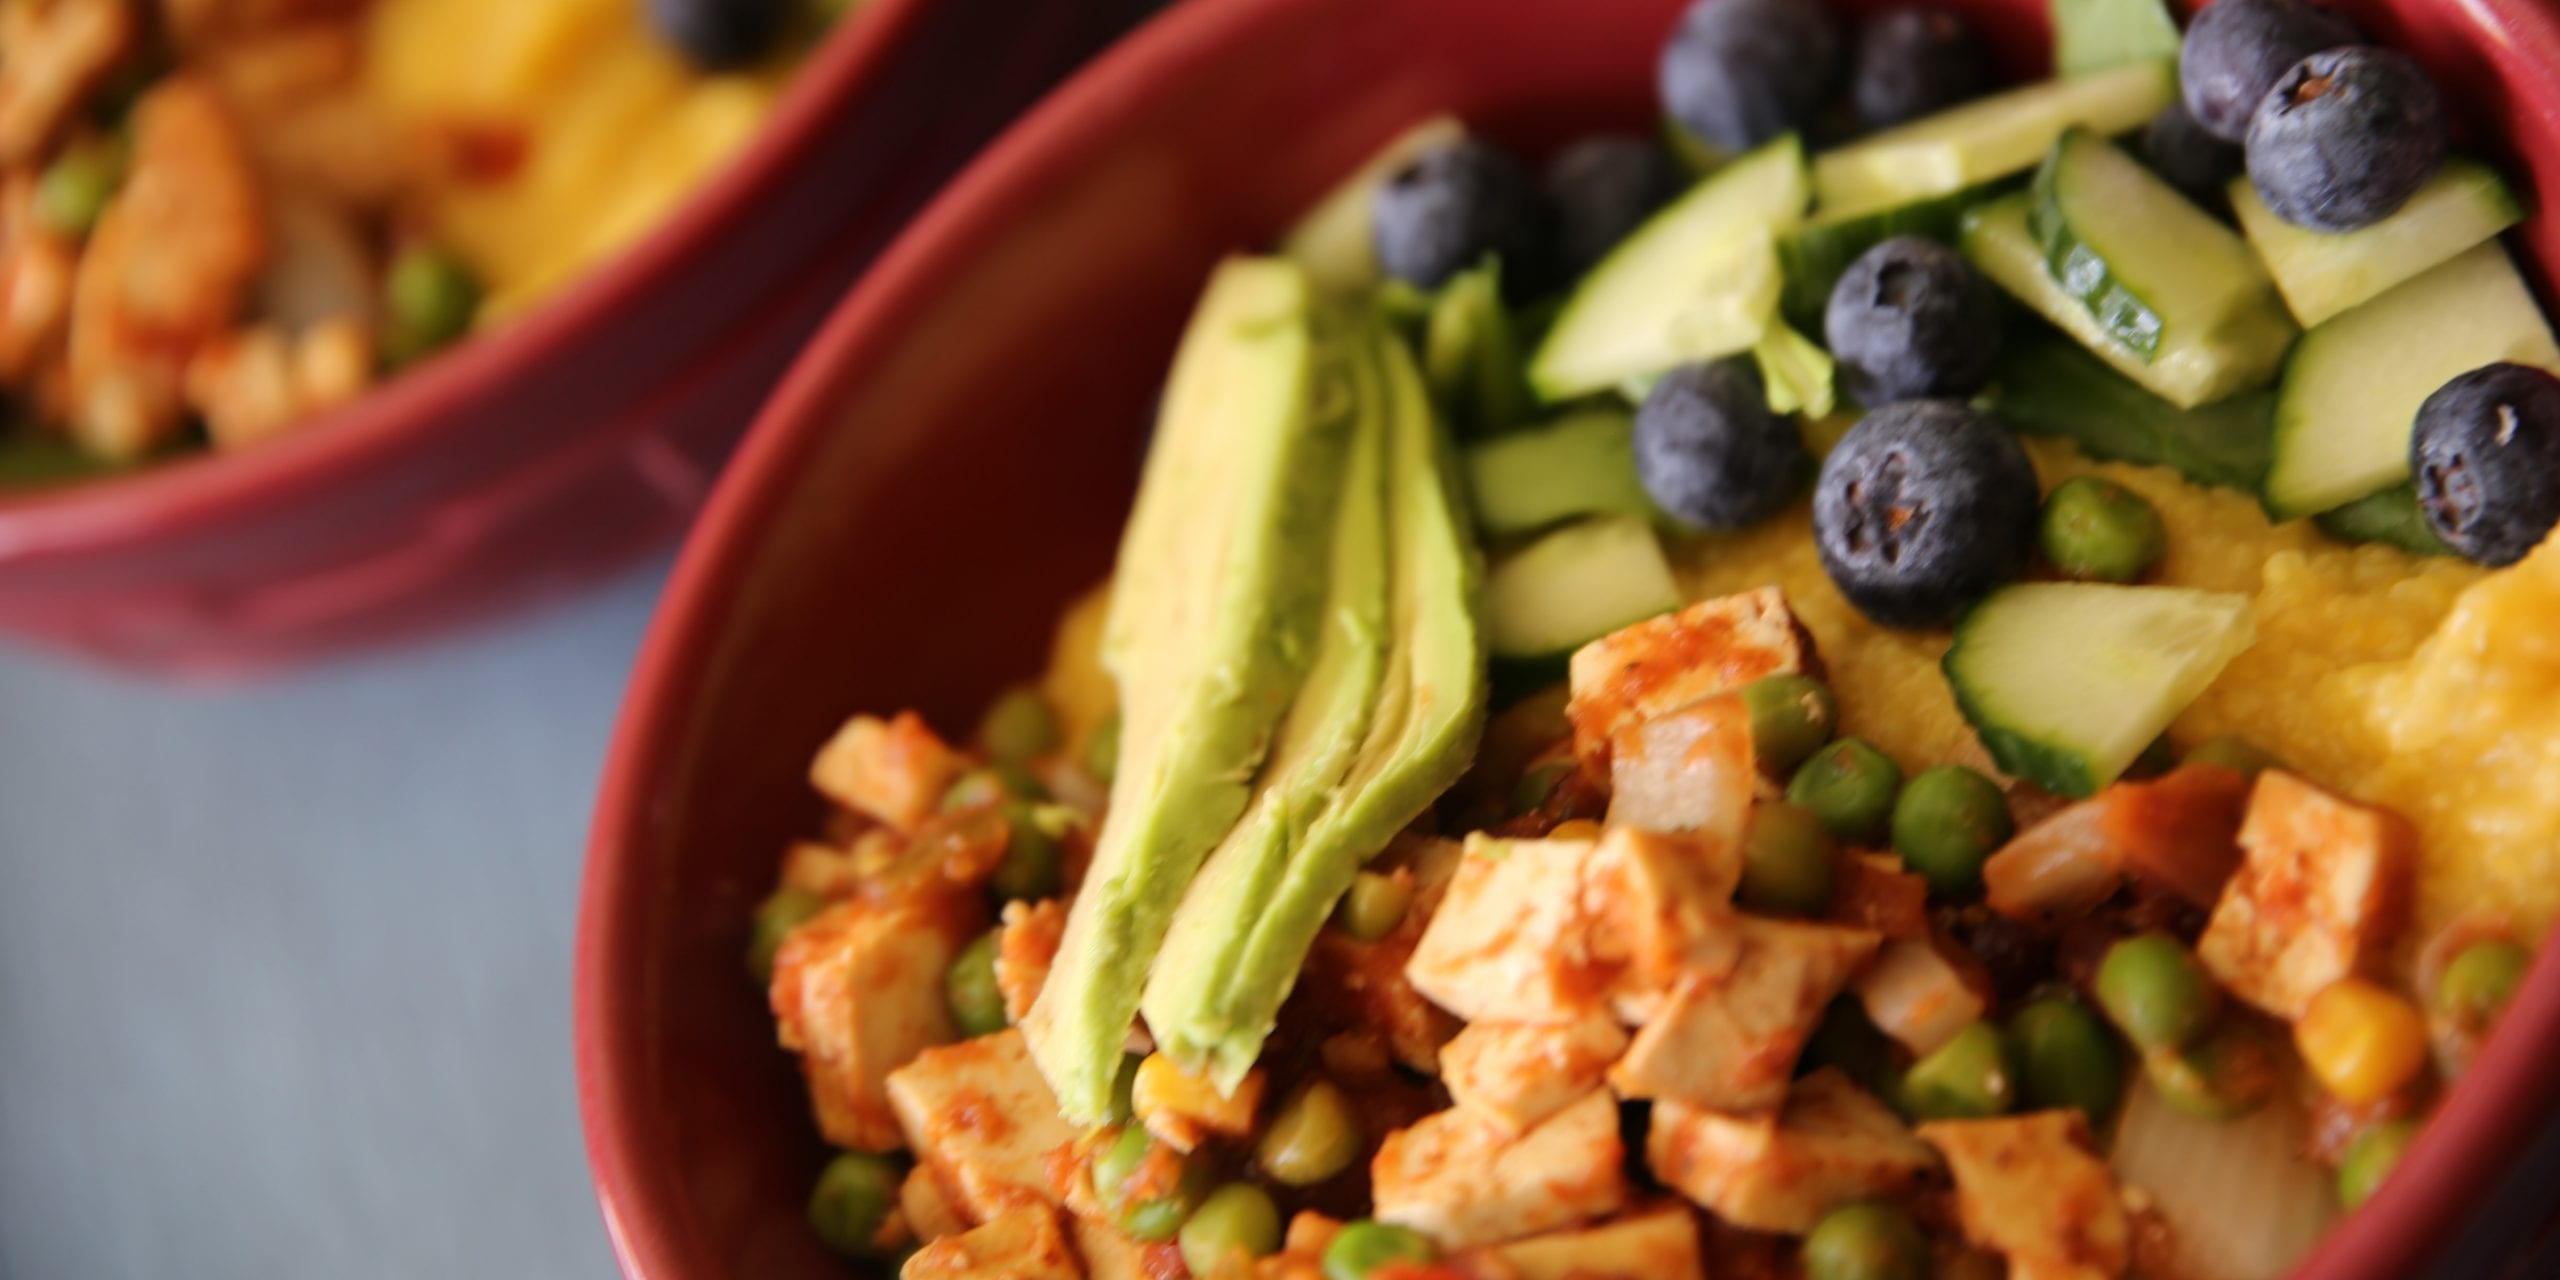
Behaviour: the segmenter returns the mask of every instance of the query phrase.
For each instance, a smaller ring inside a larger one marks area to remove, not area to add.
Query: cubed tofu
[[[1497,1247],[1493,1252],[1507,1263],[1518,1280],[1706,1280],[1698,1227],[1691,1211],[1674,1201],[1601,1226],[1540,1236]]]
[[[1070,1215],[1070,1227],[1087,1275],[1093,1280],[1154,1280],[1185,1275],[1177,1244],[1169,1242],[1151,1244],[1133,1239],[1101,1220],[1079,1215]]]
[[[2213,976],[2243,1000],[2288,1021],[2299,1020],[2314,995],[2339,979],[2363,970],[2381,956],[2404,922],[2414,858],[2414,835],[2396,814],[2346,801],[2283,771],[2267,770],[2256,784],[2240,834],[2244,861],[2225,886],[2198,946],[2198,955]]]
[[[930,1166],[918,1164],[911,1169],[899,1188],[899,1211],[917,1240],[927,1242],[968,1231],[969,1225]]]
[[[919,716],[909,710],[888,721],[862,714],[848,720],[814,758],[809,776],[812,786],[832,802],[902,830],[909,830],[937,808],[944,793],[965,767],[965,761],[930,730]]]
[[[1556,1025],[1475,1023],[1460,1032],[1441,1051],[1442,1078],[1457,1108],[1491,1118],[1513,1133],[1524,1132],[1603,1085],[1609,1068],[1628,1045],[1628,1035],[1606,1011],[1595,1010],[1573,1023]]]
[[[1592,952],[1592,926],[1583,909],[1583,870],[1596,845],[1588,840],[1502,840],[1471,834],[1459,867],[1404,970],[1412,987],[1437,1005],[1468,1021],[1572,1023],[1593,1007],[1609,975]]]
[[[1981,1018],[1987,1007],[1984,995],[1967,983],[1965,975],[1930,938],[1896,938],[1883,943],[1872,962],[1851,984],[1871,1022],[1914,1054],[1922,1057],[1945,1045],[1967,1026]]]
[[[1646,993],[1667,991],[1683,972],[1729,967],[1740,937],[1730,903],[1741,874],[1740,844],[1656,833],[1626,826],[1610,826],[1583,867],[1583,914],[1592,922],[1591,947],[1603,967],[1613,970],[1612,996],[1625,1002],[1623,1020],[1645,1022],[1660,1002],[1644,999]]]
[[[1969,1241],[2007,1257],[2011,1276],[2021,1280],[2103,1280],[2124,1275],[2131,1263],[2130,1229],[2116,1184],[2106,1166],[2088,1150],[2086,1118],[2077,1110],[2053,1110],[1993,1119],[1931,1122],[1918,1127],[1918,1137],[1941,1153],[1954,1179],[1959,1222]]]
[[[1785,1102],[1795,1062],[1828,1003],[1877,950],[1881,937],[1872,931],[1829,925],[1737,917],[1741,943],[1736,960],[1724,970],[1698,969],[1681,978],[1658,1016],[1644,1024],[1610,1074],[1611,1085],[1625,1098],[1672,1099],[1734,1115],[1772,1114]]]
[[[1860,1200],[1897,1198],[1919,1185],[1938,1165],[1933,1155],[1885,1104],[1858,1088],[1837,1070],[1823,1069],[1796,1083],[1783,1110],[1775,1116],[1734,1117],[1673,1100],[1655,1104],[1647,1144],[1647,1162],[1657,1179],[1724,1220],[1751,1230],[1802,1235],[1832,1209]]]
[[[1063,934],[1066,911],[1063,901],[1053,899],[1032,903],[1016,900],[1005,904],[994,967],[997,987],[1004,1000],[1008,1022],[1019,1025],[1044,985]]]
[[[1652,831],[1687,833],[1720,847],[1738,849],[1748,828],[1755,792],[1760,782],[1747,707],[1738,693],[1707,698],[1622,727],[1613,737],[1609,761],[1611,793],[1608,822]]]
[[[1493,1244],[1570,1227],[1617,1211],[1629,1201],[1616,1103],[1606,1090],[1594,1090],[1527,1132],[1514,1135],[1497,1122],[1463,1109],[1442,1110],[1386,1137],[1372,1162],[1373,1214],[1379,1220],[1416,1229],[1446,1249]]]
[[[851,896],[859,886],[862,876],[855,849],[813,840],[800,840],[792,843],[785,853],[778,881],[778,887],[834,898]]]
[[[985,907],[975,893],[942,892],[840,902],[791,932],[777,951],[769,994],[781,1045],[800,1053],[819,1127],[828,1141],[858,1150],[887,1151],[902,1145],[887,1091],[887,1078],[926,1049],[957,1038],[944,993],[944,975],[952,957],[985,925]]]
[[[1059,1224],[1057,1210],[1043,1205],[1025,1204],[1003,1213],[975,1229],[929,1243],[910,1258],[900,1272],[901,1280],[1083,1280],[1085,1273]]]
[[[1737,692],[1764,676],[1818,669],[1811,640],[1775,586],[1693,604],[1680,611],[1628,626],[1583,646],[1570,659],[1571,700],[1568,709],[1578,754],[1594,776],[1605,776],[1612,741],[1623,728],[1704,699]]]
[[[1187,1071],[1161,1053],[1151,1053],[1141,1061],[1132,1083],[1131,1104],[1136,1117],[1152,1135],[1179,1151],[1190,1152],[1211,1134],[1233,1137],[1249,1136],[1263,1096],[1266,1076],[1260,1069],[1250,1070],[1232,1094],[1221,1093],[1205,1074]]]
[[[1048,1173],[1051,1154],[1077,1140],[1078,1131],[1063,1118],[1053,1095],[1032,1062],[1020,1030],[1009,1030],[929,1050],[890,1076],[887,1090],[906,1143],[938,1176],[966,1218],[981,1223],[1023,1204],[1054,1204],[1059,1200]]]

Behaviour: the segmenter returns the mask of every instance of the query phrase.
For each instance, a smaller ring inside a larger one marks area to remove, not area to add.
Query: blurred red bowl
[[[127,666],[196,673],[263,668],[441,629],[546,598],[632,562],[680,533],[761,400],[843,289],[934,189],[1023,106],[1149,8],[1148,0],[876,0],[813,54],[749,149],[639,244],[533,312],[275,443],[233,454],[189,457],[119,478],[0,499],[0,632]]]
[[[749,911],[771,884],[785,840],[816,828],[803,770],[816,745],[851,710],[911,707],[959,724],[1001,683],[1034,671],[1059,606],[1107,572],[1157,383],[1205,273],[1223,252],[1270,243],[1294,215],[1402,126],[1446,109],[1531,149],[1600,124],[1639,125],[1651,118],[1653,60],[1681,0],[1190,0],[1093,65],[1007,134],[913,226],[831,321],[770,403],[685,551],[639,663],[604,783],[589,855],[577,948],[576,1051],[591,1162],[607,1224],[627,1274],[652,1280],[843,1275],[808,1236],[802,1202],[822,1156],[797,1075],[741,966]],[[2509,1163],[2560,1085],[2539,1056],[2560,1041],[2560,961],[2546,955],[2492,1047],[2379,1198],[2335,1233],[2304,1274],[2334,1280],[2405,1276]],[[2537,0],[2387,0],[2360,10],[2384,35],[2425,57],[2532,188],[2560,181],[2560,28]],[[2046,38],[2038,0],[1973,0],[2020,72],[2035,71]],[[2560,263],[2560,222],[2543,213],[2523,237],[2536,262]]]

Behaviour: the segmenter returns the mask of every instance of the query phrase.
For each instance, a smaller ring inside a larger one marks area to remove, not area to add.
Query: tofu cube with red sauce
[[[2315,994],[2339,979],[2366,970],[2388,948],[2405,922],[2414,858],[2413,830],[2397,814],[2347,801],[2287,773],[2268,769],[2255,785],[2240,833],[2243,861],[2224,889],[2196,949],[2202,962],[2218,981],[2244,1001],[2288,1021],[2299,1020]]]
[[[1851,985],[1872,1023],[1915,1055],[1924,1056],[1943,1046],[1987,1011],[1986,996],[1968,981],[1968,975],[1929,937],[1891,939],[1883,944],[1875,958]]]
[[[1616,1221],[1594,1227],[1539,1236],[1492,1249],[1509,1268],[1506,1274],[1520,1280],[1706,1280],[1697,1221],[1690,1210],[1676,1202],[1666,1202],[1654,1208],[1635,1211]]]
[[[1629,1036],[1607,1012],[1595,1009],[1574,1023],[1549,1025],[1479,1022],[1466,1027],[1441,1050],[1442,1080],[1457,1107],[1494,1120],[1513,1133],[1524,1132],[1604,1084],[1608,1070],[1628,1045]]]
[[[1056,1100],[1030,1058],[1020,1030],[1012,1029],[928,1050],[889,1076],[888,1091],[905,1144],[933,1171],[965,1217],[980,1224],[1021,1205],[1058,1205],[1062,1198],[1051,1177],[1052,1156],[1073,1144],[1080,1135],[1061,1115]]]
[[[1085,1272],[1059,1223],[1056,1209],[1027,1203],[1006,1212],[969,1231],[930,1242],[905,1263],[899,1274],[906,1280],[1084,1280]]]
[[[1802,1235],[1833,1209],[1858,1201],[1899,1197],[1921,1184],[1938,1168],[1934,1154],[1908,1130],[1893,1111],[1835,1069],[1823,1069],[1796,1083],[1782,1111],[1772,1116],[1732,1116],[1678,1101],[1658,1102],[1653,1110],[1646,1154],[1649,1167],[1661,1182],[1728,1222],[1755,1231]]]
[[[1881,936],[1868,930],[1735,916],[1740,945],[1731,964],[1720,969],[1695,968],[1680,977],[1661,1013],[1638,1029],[1627,1051],[1610,1073],[1610,1084],[1624,1097],[1674,1100],[1734,1115],[1772,1114],[1785,1102],[1795,1062],[1830,1001],[1876,952]]]
[[[1003,908],[994,967],[997,986],[1004,1002],[1008,1023],[1019,1024],[1044,985],[1063,935],[1066,910],[1062,900],[1051,899],[1033,903],[1010,901]]]
[[[799,1052],[819,1127],[829,1142],[858,1150],[887,1151],[902,1145],[887,1091],[888,1077],[923,1051],[958,1037],[944,994],[944,976],[951,959],[986,924],[983,900],[973,893],[953,891],[842,901],[792,931],[776,953],[769,996],[782,1047]]]
[[[1614,826],[1607,828],[1582,869],[1582,908],[1591,925],[1591,954],[1611,973],[1611,1000],[1623,1022],[1646,1022],[1661,1008],[1663,996],[1682,974],[1700,969],[1720,970],[1729,966],[1742,935],[1730,903],[1741,876],[1742,856],[1740,844]]]
[[[1575,751],[1591,774],[1605,777],[1612,742],[1623,729],[1708,698],[1736,693],[1763,676],[1806,672],[1818,668],[1811,639],[1775,586],[1697,603],[1676,612],[1628,626],[1584,645],[1570,658],[1568,716],[1574,728]]]
[[[1958,1220],[1970,1242],[2006,1257],[2013,1280],[2105,1280],[2126,1275],[2132,1261],[2131,1228],[2115,1180],[2105,1164],[2091,1152],[2085,1116],[2067,1109],[1988,1119],[1932,1122],[1918,1127],[1917,1136],[1941,1153],[1954,1179]]]
[[[1374,1218],[1421,1232],[1446,1249],[1494,1244],[1567,1228],[1615,1213],[1630,1200],[1616,1102],[1606,1090],[1594,1090],[1525,1133],[1515,1134],[1488,1117],[1458,1107],[1436,1113],[1386,1136],[1371,1164]]]
[[[1608,822],[1652,831],[1689,833],[1714,844],[1738,847],[1748,827],[1754,795],[1760,784],[1747,706],[1738,694],[1711,697],[1626,726],[1613,737],[1609,762],[1611,793]]]
[[[1589,840],[1504,840],[1471,835],[1465,855],[1403,971],[1412,988],[1442,1008],[1468,1021],[1571,1023],[1595,1007],[1610,975],[1593,951],[1593,929],[1583,904],[1584,869],[1596,846]]]
[[[937,810],[943,796],[965,768],[966,761],[933,733],[920,716],[909,710],[887,721],[868,715],[852,716],[821,749],[810,766],[810,784],[830,801],[905,832]]]

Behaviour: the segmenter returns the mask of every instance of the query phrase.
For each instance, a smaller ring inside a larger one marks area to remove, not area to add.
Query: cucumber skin
[[[2028,227],[2044,254],[2050,279],[2083,304],[2104,332],[2147,364],[2157,355],[2166,327],[2166,320],[2149,300],[2116,275],[2107,258],[2086,242],[2071,225],[2059,187],[2063,165],[2076,149],[2097,140],[2077,128],[2066,131],[2036,170],[2027,203]]]
[[[2381,543],[2418,556],[2449,557],[2455,554],[2436,533],[2420,508],[2412,484],[2402,484],[2314,516],[2314,524],[2325,534],[2344,543]]]
[[[1996,593],[1956,623],[1953,642],[1939,664],[1959,710],[2000,769],[2056,795],[2077,799],[2094,795],[2098,787],[2089,759],[2081,753],[2038,741],[2003,726],[1997,716],[1976,698],[1960,666],[1974,613],[1997,598]]]
[[[2009,331],[1994,379],[1991,405],[2013,426],[2031,434],[2056,436],[2103,460],[2168,467],[2199,483],[2257,494],[2267,467],[2272,445],[2274,392],[2251,392],[2191,409],[2181,409],[2129,380],[2069,336],[2041,324],[2020,324]]]

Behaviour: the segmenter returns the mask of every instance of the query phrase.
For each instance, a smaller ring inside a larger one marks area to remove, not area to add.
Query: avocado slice
[[[1221,1089],[1231,1089],[1252,1066],[1325,919],[1359,870],[1459,777],[1475,753],[1485,717],[1487,659],[1480,600],[1481,568],[1457,482],[1452,450],[1409,353],[1376,324],[1366,324],[1366,341],[1382,377],[1387,507],[1385,554],[1390,593],[1383,683],[1348,775],[1322,796],[1278,858],[1215,859],[1189,889],[1145,997],[1149,1027],[1166,1051],[1207,1066]],[[1311,684],[1304,697],[1332,701],[1343,694]]]
[[[1118,561],[1101,657],[1120,689],[1121,750],[1107,815],[1046,985],[1022,1023],[1033,1056],[1067,1116],[1091,1124],[1104,1118],[1143,981],[1181,896],[1204,859],[1244,812],[1258,768],[1316,650],[1337,504],[1355,415],[1343,336],[1323,311],[1305,268],[1286,260],[1239,258],[1218,267],[1181,342]]]

